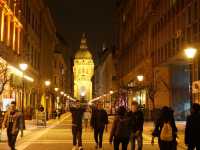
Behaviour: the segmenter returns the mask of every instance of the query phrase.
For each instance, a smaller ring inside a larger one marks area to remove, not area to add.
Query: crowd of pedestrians
[[[130,110],[122,106],[118,108],[112,124],[109,141],[113,146],[113,150],[119,150],[120,144],[123,150],[127,150],[130,142],[130,150],[136,150],[136,142],[137,144],[137,150],[143,150],[143,135],[144,115],[137,102],[133,101],[131,104]],[[109,122],[107,113],[104,109],[102,103],[98,103],[95,107],[91,107],[81,106],[81,102],[77,100],[75,105],[69,107],[72,115],[72,124],[73,146],[72,150],[76,150],[78,145],[78,150],[83,150],[82,143],[82,121],[84,121],[86,131],[88,129],[90,125],[94,133],[95,149],[102,150],[103,146],[103,138],[104,130],[107,130],[107,126]],[[177,150],[177,135],[178,131],[174,117],[174,112],[170,107],[164,106],[161,110],[161,114],[155,122],[155,127],[152,133],[152,140],[151,142],[154,146],[154,139],[157,138],[159,147],[160,150]],[[24,121],[22,113],[16,109],[16,102],[12,101],[10,106],[8,110],[5,114],[4,119],[2,125],[2,129],[7,128],[8,144],[11,150],[15,150],[15,145],[16,141],[19,131],[23,131],[24,127]],[[200,150],[200,137],[199,139],[200,131],[200,105],[196,103],[192,105],[190,114],[187,118],[185,130],[185,143],[189,150]]]
[[[122,150],[127,150],[130,142],[130,150],[136,150],[136,142],[137,144],[137,150],[143,150],[143,135],[144,115],[137,102],[133,101],[131,104],[130,110],[122,106],[118,108],[112,124],[109,141],[113,146],[113,150],[119,150],[121,144]],[[86,130],[88,127],[88,123],[90,119],[90,125],[94,132],[94,139],[96,144],[95,149],[102,150],[103,145],[102,143],[103,139],[103,135],[105,128],[107,131],[108,118],[108,114],[103,108],[102,103],[98,103],[95,107],[92,107],[91,111],[87,108],[80,107],[80,103],[78,100],[75,107],[69,107],[72,114],[72,122],[73,144],[73,150],[76,150],[77,140],[79,150],[83,150],[82,143],[82,120],[84,120]],[[177,135],[178,131],[174,117],[174,112],[170,107],[164,106],[161,110],[160,116],[158,118],[155,122],[155,127],[152,133],[152,140],[151,142],[154,146],[154,139],[157,138],[159,147],[160,150],[177,150]],[[200,141],[198,137],[200,134],[200,104],[193,104],[191,110],[191,114],[188,116],[185,129],[185,143],[189,150],[200,150]],[[91,113],[91,115],[88,114]]]

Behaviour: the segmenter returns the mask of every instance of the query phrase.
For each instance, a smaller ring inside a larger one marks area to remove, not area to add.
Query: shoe
[[[80,145],[79,150],[83,150],[83,147],[81,146]]]
[[[73,146],[72,150],[76,150],[76,146]]]

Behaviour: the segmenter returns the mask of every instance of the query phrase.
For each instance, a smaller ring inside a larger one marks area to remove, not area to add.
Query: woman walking
[[[176,140],[177,134],[177,127],[176,127],[172,109],[166,106],[164,107],[163,107],[161,111],[161,115],[157,122],[156,123],[155,128],[152,135],[153,135],[152,140],[152,146],[154,143],[154,137],[158,137],[158,141],[160,150],[176,150],[177,148],[177,144]]]
[[[121,143],[122,145],[122,150],[127,150],[128,145],[130,138],[130,121],[129,117],[126,116],[126,109],[123,107],[119,107],[117,116],[115,118],[113,123],[112,128],[110,135],[110,141],[111,145],[113,142],[114,146],[114,150],[119,150],[119,147]]]

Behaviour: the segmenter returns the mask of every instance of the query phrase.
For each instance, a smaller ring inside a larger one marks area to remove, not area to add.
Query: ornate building
[[[83,99],[81,98],[88,100],[92,99],[92,83],[91,79],[94,73],[94,63],[92,57],[92,55],[88,49],[87,44],[87,40],[85,36],[84,34],[81,40],[80,51],[79,49],[75,56],[73,71],[74,73],[74,97],[78,99]]]

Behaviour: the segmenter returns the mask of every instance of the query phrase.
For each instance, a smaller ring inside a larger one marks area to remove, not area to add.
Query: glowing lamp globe
[[[46,81],[45,82],[45,86],[48,86],[46,87],[50,86],[51,82],[48,80]]]
[[[28,66],[26,63],[22,63],[20,64],[19,65],[20,69],[23,71],[27,70]]]
[[[138,75],[137,78],[138,81],[142,82],[144,80],[144,76],[142,75]]]
[[[194,58],[197,52],[197,49],[196,48],[188,47],[190,48],[186,48],[184,51],[187,58],[192,59]]]

